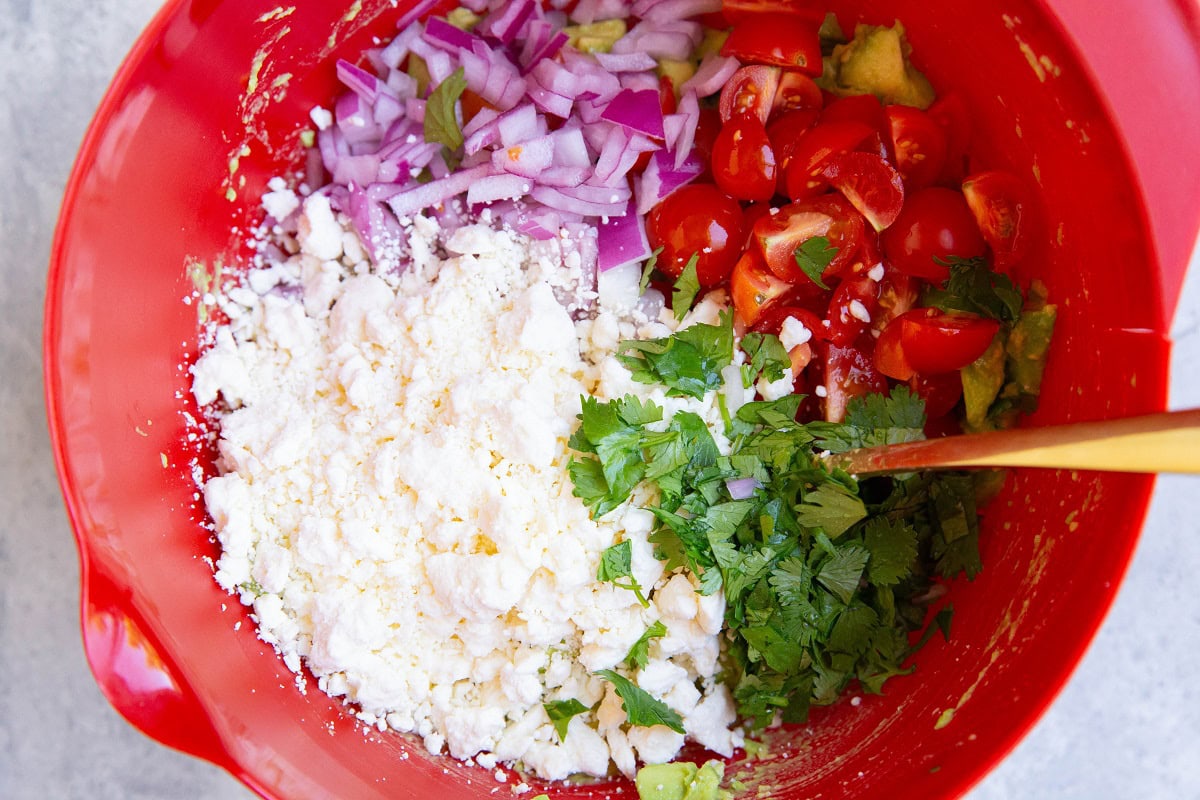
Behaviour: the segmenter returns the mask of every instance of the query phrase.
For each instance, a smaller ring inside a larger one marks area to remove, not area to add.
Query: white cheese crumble
[[[606,399],[633,392],[652,398],[670,414],[686,407],[709,421],[719,446],[726,447],[715,392],[699,403],[636,382],[611,354],[621,338],[667,335],[676,325],[668,313],[652,320],[631,307],[628,280],[600,290],[627,305],[575,323],[558,298],[575,291],[566,240],[540,241],[474,224],[446,235],[432,219],[411,219],[408,270],[384,275],[372,270],[346,219],[319,192],[304,198],[291,257],[263,265],[220,301],[230,319],[194,368],[193,393],[202,405],[221,400],[218,472],[202,489],[222,549],[215,580],[253,608],[259,633],[296,673],[307,667],[323,692],[346,699],[364,725],[416,733],[428,749],[482,765],[517,762],[546,780],[607,773],[611,762],[631,777],[638,762],[668,762],[688,739],[726,756],[743,744],[731,696],[717,676],[724,596],[700,596],[687,575],[666,573],[647,539],[653,521],[644,495],[595,522],[571,490],[568,443],[584,393]],[[668,634],[651,642],[649,664],[628,677],[682,716],[686,737],[663,727],[630,727],[612,686],[592,673],[621,665],[630,647],[657,620]],[[595,580],[601,552],[624,539],[632,543],[634,577],[651,591],[646,609],[631,591]],[[573,718],[561,742],[541,704],[573,698],[596,710]],[[715,321],[719,308],[705,301],[683,322]],[[754,396],[739,383],[722,391],[743,403]]]

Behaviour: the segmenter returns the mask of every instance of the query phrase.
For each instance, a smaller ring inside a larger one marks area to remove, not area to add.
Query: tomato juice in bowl
[[[244,237],[229,232],[254,223],[265,181],[295,165],[307,112],[334,94],[333,58],[354,55],[390,30],[384,3],[342,10],[199,4],[166,8],[120,75],[87,141],[68,194],[55,253],[47,327],[48,385],[56,447],[84,563],[84,626],[89,658],[109,698],[138,725],[167,743],[221,763],[267,796],[426,796],[430,791],[488,792],[478,773],[451,761],[427,759],[413,743],[358,730],[336,703],[314,692],[302,695],[251,626],[213,583],[202,557],[217,556],[193,494],[192,468],[212,455],[182,435],[181,412],[192,413],[186,365],[196,356],[197,310],[180,302],[223,260],[235,261]],[[953,587],[957,616],[950,642],[930,641],[914,674],[891,683],[885,695],[817,711],[808,725],[773,744],[756,771],[781,794],[956,794],[1010,747],[1062,683],[1098,622],[1128,558],[1150,481],[1122,476],[1018,473],[985,519],[983,574]],[[1113,265],[1115,251],[1153,264],[1137,193],[1118,142],[1076,59],[1037,5],[981,6],[977,34],[945,35],[955,11],[897,4],[884,14],[852,4],[832,4],[844,22],[903,19],[920,65],[940,91],[959,91],[972,111],[978,160],[1037,180],[1047,224],[1023,270],[1044,280],[1063,312],[1036,422],[1106,416],[1161,408],[1166,344],[1155,282]],[[605,789],[555,788],[552,796],[601,796]],[[1101,205],[1079,204],[1079,196],[1105,199]]]

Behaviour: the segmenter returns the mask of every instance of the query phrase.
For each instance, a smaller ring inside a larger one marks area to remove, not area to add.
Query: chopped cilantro
[[[670,394],[702,398],[707,391],[718,388],[721,384],[721,369],[731,363],[733,351],[732,313],[724,312],[719,325],[695,324],[661,339],[627,341],[622,343],[617,356],[618,360],[632,372],[633,379],[640,382],[667,386]]]
[[[645,262],[639,282],[639,296],[644,294],[649,286],[651,278],[656,267],[658,258],[664,249],[660,246],[652,251],[649,257]]]
[[[632,546],[630,541],[626,541],[611,546],[603,552],[597,574],[597,580],[611,582],[614,586],[632,591],[643,606],[648,607],[649,603],[642,592],[642,588],[633,576],[632,572],[631,561]],[[626,577],[629,581],[625,583],[617,582]]]
[[[830,246],[829,239],[820,235],[807,240],[796,248],[794,255],[798,267],[822,290],[827,290],[831,288],[823,282],[823,271],[832,261],[838,252],[838,248]]]
[[[655,621],[632,646],[625,659],[626,663],[633,668],[639,669],[647,665],[649,658],[649,646],[652,639],[666,637],[667,631],[665,624],[660,621]]]
[[[463,136],[457,117],[456,106],[467,85],[464,69],[460,67],[435,87],[426,100],[424,123],[424,137],[426,142],[440,143],[452,152],[458,149],[463,143]]]
[[[576,699],[572,698],[567,700],[544,702],[543,707],[551,721],[560,741],[565,741],[571,718],[588,710],[581,702]]]
[[[993,318],[1003,322],[1014,322],[1022,310],[1023,299],[1020,291],[1008,277],[990,269],[984,259],[963,259],[952,256],[948,260],[934,259],[939,263],[948,267],[950,274],[943,289],[931,289],[925,293],[924,304],[945,311],[967,312]]]
[[[697,273],[699,254],[693,253],[675,283],[672,298],[672,308],[676,321],[682,321],[692,306],[701,289]]]
[[[969,474],[941,473],[876,478],[862,485],[850,475],[827,468],[821,452],[923,439],[924,401],[903,386],[888,394],[850,400],[844,423],[797,422],[802,396],[747,403],[723,417],[728,448],[720,450],[702,418],[685,410],[668,416],[655,404],[629,396],[605,403],[583,397],[580,426],[570,441],[577,454],[570,466],[576,492],[598,516],[627,501],[634,487],[644,482],[657,500],[646,507],[656,521],[648,539],[667,570],[684,569],[694,575],[700,594],[725,593],[727,639],[723,667],[741,715],[756,732],[779,717],[788,722],[804,721],[812,705],[830,704],[853,681],[867,692],[879,692],[889,678],[909,672],[910,634],[948,624],[943,616],[927,620],[928,592],[937,578],[979,573],[977,497],[983,486]],[[667,387],[669,393],[700,398],[723,385],[721,371],[732,362],[734,339],[728,315],[717,326],[697,324],[658,341],[622,343],[621,359],[639,381]],[[678,717],[617,673],[602,671],[621,697],[632,725],[669,724]],[[741,340],[748,377],[781,375],[787,359],[776,337],[749,335]],[[632,576],[629,542],[605,550],[598,578],[641,593]],[[661,622],[653,624],[626,655],[626,666],[636,669],[647,664],[651,641],[667,633]],[[751,497],[731,497],[728,481],[751,478],[757,487]]]
[[[625,677],[611,670],[605,669],[593,673],[610,682],[621,699],[623,708],[631,725],[641,727],[651,727],[657,725],[663,725],[680,734],[686,733],[681,717],[664,703],[656,699]]]

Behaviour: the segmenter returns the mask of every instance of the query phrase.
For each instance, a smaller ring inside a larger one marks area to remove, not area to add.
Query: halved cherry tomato
[[[836,344],[844,345],[855,341],[869,326],[877,309],[879,293],[879,283],[864,275],[855,278],[843,280],[834,292],[828,311],[828,338]]]
[[[927,110],[928,115],[942,128],[946,139],[946,154],[942,169],[937,179],[938,184],[958,186],[966,172],[966,158],[971,136],[971,117],[966,105],[961,96],[954,93],[947,93],[940,96]]]
[[[829,344],[823,348],[824,386],[826,396],[824,406],[826,421],[841,422],[845,418],[846,405],[851,398],[864,396],[870,393],[886,393],[888,389],[887,379],[876,367],[870,354],[873,340],[867,335],[848,345]]]
[[[767,269],[757,248],[750,247],[746,249],[736,264],[730,277],[730,293],[734,308],[736,320],[746,327],[754,326],[765,310],[789,292],[791,285],[775,276]]]
[[[767,201],[774,195],[776,186],[776,158],[763,124],[754,115],[742,114],[731,119],[725,123],[714,142],[712,156],[712,172],[717,185],[729,195],[741,200],[754,201]]]
[[[873,315],[871,328],[880,332],[893,320],[914,308],[919,297],[919,287],[917,279],[900,271],[889,265],[882,265],[885,272],[880,284],[877,312]]]
[[[772,109],[772,117],[790,111],[800,109],[819,111],[823,104],[823,96],[821,90],[809,75],[798,70],[784,69],[780,75]]]
[[[963,393],[962,381],[959,373],[955,371],[932,375],[914,375],[909,381],[910,390],[924,401],[927,421],[939,419],[951,411],[957,404]]]
[[[1031,233],[1031,204],[1029,192],[1022,181],[1008,172],[993,170],[969,175],[962,184],[963,194],[984,239],[991,248],[994,262],[997,267],[1004,268],[1016,263],[1029,251]]]
[[[898,269],[908,274],[938,282],[945,280],[949,273],[948,267],[941,263],[953,256],[964,259],[982,256],[987,247],[961,192],[940,187],[930,187],[909,195],[897,220],[881,234],[881,240],[887,259]]]
[[[702,184],[688,184],[674,191],[652,209],[647,218],[647,235],[652,248],[663,247],[656,266],[671,277],[678,277],[694,253],[697,257],[697,279],[705,289],[717,286],[728,278],[743,248],[746,238],[746,230],[740,205],[714,185]]]
[[[813,127],[819,115],[819,110],[799,108],[785,111],[773,117],[766,130],[776,157],[777,169],[777,192],[781,195],[786,195],[786,172],[796,145],[807,131]]]
[[[933,185],[942,171],[946,156],[946,133],[931,116],[914,107],[896,104],[887,106],[885,111],[896,168],[903,177],[905,189],[911,192]]]
[[[786,319],[793,318],[802,324],[812,333],[814,338],[828,338],[828,329],[822,325],[821,320],[817,314],[807,308],[789,303],[779,303],[763,311],[754,324],[750,327],[750,331],[775,335],[779,334]]]
[[[752,245],[753,230],[758,220],[771,214],[772,206],[766,202],[751,202],[743,208],[743,217],[747,233],[746,247]]]
[[[904,189],[901,175],[881,157],[872,153],[852,151],[836,154],[826,161],[819,174],[845,197],[871,224],[876,231],[881,231],[893,224],[903,208],[904,200]]]
[[[721,48],[721,55],[735,58],[744,63],[761,64],[798,69],[812,76],[820,75],[823,67],[818,27],[791,11],[752,14],[738,21]]]
[[[930,307],[910,311],[893,320],[883,331],[876,343],[874,356],[876,365],[882,373],[899,380],[909,380],[914,374],[933,375],[960,370],[980,357],[990,344],[1001,326],[997,321],[969,314],[949,314]]]
[[[811,279],[798,267],[795,256],[796,249],[813,237],[822,236],[827,239],[829,247],[836,248],[837,252],[823,271],[822,277],[838,275],[854,260],[863,237],[864,225],[862,218],[847,201],[833,194],[785,205],[775,213],[762,217],[755,223],[752,234],[765,265],[776,276],[795,285],[812,284]]]
[[[819,123],[802,136],[795,144],[785,175],[787,196],[793,200],[798,200],[819,194],[827,183],[819,175],[820,169],[831,156],[856,149],[861,143],[874,133],[873,129],[861,122],[846,121],[842,122]]]
[[[809,7],[795,4],[795,0],[723,0],[722,7],[723,16],[729,23],[734,24],[752,15],[764,13],[784,13],[794,15],[819,27],[824,18],[824,12],[815,6]]]
[[[728,122],[731,118],[744,114],[754,114],[765,126],[770,114],[779,82],[780,68],[773,66],[751,65],[738,68],[721,90],[718,107],[722,122]]]

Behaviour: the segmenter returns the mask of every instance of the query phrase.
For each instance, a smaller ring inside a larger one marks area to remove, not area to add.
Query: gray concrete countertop
[[[51,798],[146,800],[161,798],[249,798],[251,793],[216,767],[158,745],[128,726],[104,701],[87,668],[78,631],[78,562],[57,484],[48,441],[41,382],[41,316],[50,241],[62,190],[85,127],[120,60],[159,4],[155,0],[0,0],[0,188],[0,376],[0,590],[0,755],[0,797],[15,800]],[[1200,564],[1200,538],[1193,508],[1200,478],[1162,477],[1137,554],[1109,617],[1072,680],[1031,734],[970,795],[971,800],[1010,798],[1200,798],[1200,700],[1194,676],[1200,649],[1200,609],[1191,593]],[[1200,264],[1196,260],[1174,330],[1176,339],[1172,401],[1174,408],[1200,405]]]

